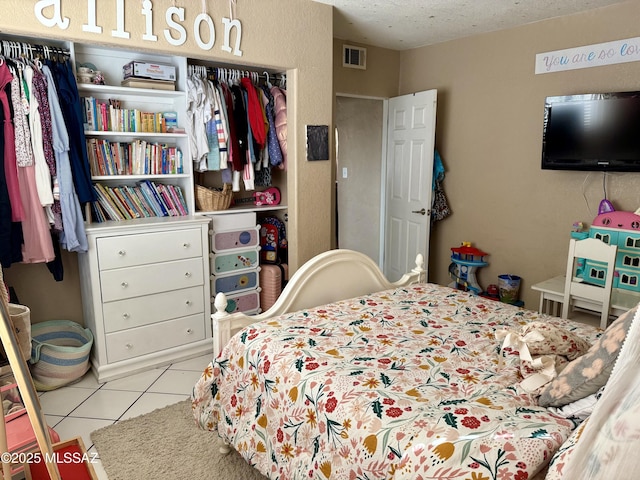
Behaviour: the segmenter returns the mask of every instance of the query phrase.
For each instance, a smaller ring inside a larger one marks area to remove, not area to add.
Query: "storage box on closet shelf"
[[[202,211],[208,211],[225,210],[229,208],[231,204],[233,196],[231,185],[225,183],[222,189],[219,188],[207,187],[195,184],[196,203],[199,210]]]

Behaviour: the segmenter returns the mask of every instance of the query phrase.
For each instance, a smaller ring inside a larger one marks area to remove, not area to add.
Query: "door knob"
[[[427,213],[425,209],[425,208],[420,209],[422,210],[416,210],[411,212],[413,213],[417,213],[423,215],[425,215]]]

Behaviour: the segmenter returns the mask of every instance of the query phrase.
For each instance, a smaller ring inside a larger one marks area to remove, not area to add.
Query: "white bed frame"
[[[213,341],[214,359],[235,331],[257,322],[286,313],[314,307],[388,289],[409,285],[413,283],[425,281],[424,259],[420,253],[416,258],[416,267],[395,282],[389,282],[374,261],[362,253],[346,249],[335,249],[320,254],[309,260],[293,274],[277,301],[267,310],[260,314],[249,316],[242,313],[226,313],[227,301],[225,293],[218,293],[214,300],[215,311],[212,315],[213,325]]]

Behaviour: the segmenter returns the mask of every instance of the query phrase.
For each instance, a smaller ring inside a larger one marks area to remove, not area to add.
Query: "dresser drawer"
[[[204,284],[202,257],[196,258],[156,264],[104,271],[100,271],[100,277],[102,292],[102,301],[107,302],[151,294],[187,288]]]
[[[225,250],[232,250],[254,248],[258,247],[260,243],[260,237],[259,228],[258,226],[248,229],[241,229],[229,231],[214,231],[211,236],[211,250],[214,252],[219,252]]]
[[[257,249],[253,249],[251,250],[245,250],[232,253],[216,253],[210,254],[211,260],[211,273],[216,275],[235,272],[257,268],[259,263],[259,254]]]
[[[104,270],[169,261],[195,257],[203,255],[202,236],[201,229],[188,229],[99,238],[97,242],[99,270]]]
[[[212,276],[212,296],[219,292],[229,293],[255,289],[259,287],[259,280],[258,269],[250,271],[235,273],[230,275]]]
[[[240,293],[233,293],[226,295],[227,299],[227,306],[226,310],[228,313],[245,312],[255,312],[260,310],[260,298],[258,290],[253,290]]]
[[[179,318],[163,322],[108,334],[105,336],[107,359],[109,363],[128,359],[205,339],[205,327],[202,314],[189,317]]]
[[[137,327],[175,318],[190,316],[204,311],[204,291],[201,285],[190,288],[105,303],[103,307],[104,328],[106,333]]]

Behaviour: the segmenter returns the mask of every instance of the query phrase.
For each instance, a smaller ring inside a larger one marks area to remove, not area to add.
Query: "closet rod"
[[[189,74],[198,72],[204,75],[212,75],[217,79],[222,77],[227,78],[239,78],[246,77],[262,79],[268,82],[272,80],[277,81],[286,81],[286,74],[282,73],[271,73],[264,71],[261,73],[257,71],[249,69],[245,69],[222,67],[218,67],[189,64],[188,67]]]
[[[9,58],[28,58],[32,60],[47,58],[58,55],[70,56],[69,50],[54,46],[47,45],[33,44],[22,41],[4,40],[4,39],[0,41],[0,54]]]

